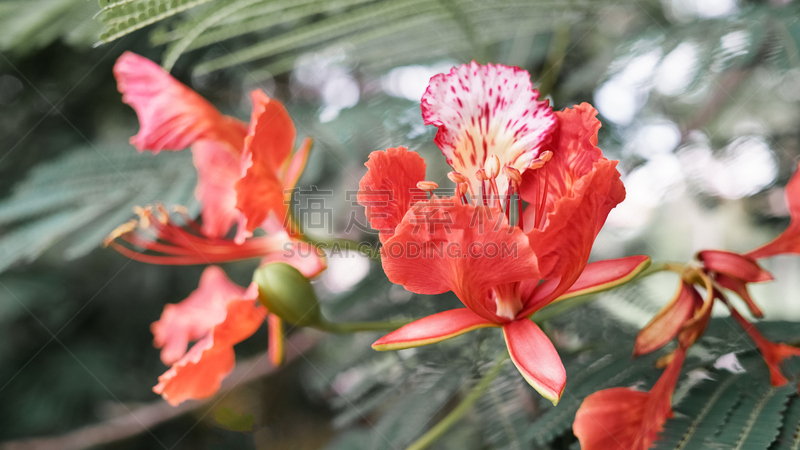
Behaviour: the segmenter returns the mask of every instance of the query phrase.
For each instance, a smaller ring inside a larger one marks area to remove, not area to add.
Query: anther
[[[468,189],[468,184],[465,182],[461,183],[457,183],[455,190],[455,195],[460,198],[462,204],[466,205],[468,202],[467,203],[466,193]]]
[[[103,247],[106,247],[112,242],[116,239],[121,236],[129,233],[133,231],[137,228],[138,224],[137,220],[134,219],[119,226],[112,231],[104,240],[102,244]]]
[[[450,171],[447,175],[450,180],[454,183],[458,184],[465,183],[467,182],[467,178],[458,172],[454,171]]]
[[[488,179],[494,179],[499,175],[501,167],[499,159],[496,155],[492,154],[486,159],[484,167]]]
[[[513,183],[517,186],[519,186],[521,182],[521,175],[520,171],[513,167],[509,166],[504,166],[503,171],[506,176],[509,180],[509,181]]]
[[[417,183],[417,188],[427,192],[432,191],[438,188],[438,184],[434,182],[430,181],[421,181]]]
[[[145,229],[150,228],[150,218],[152,211],[152,206],[141,207],[137,205],[132,208],[132,212],[138,216],[139,216],[138,224],[140,228]]]

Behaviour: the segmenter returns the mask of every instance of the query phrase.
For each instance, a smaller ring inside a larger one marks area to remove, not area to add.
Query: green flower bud
[[[257,284],[261,303],[268,308],[269,312],[292,324],[300,326],[318,326],[323,321],[317,297],[308,279],[301,274],[297,269],[288,264],[280,262],[273,262],[260,267],[254,272],[253,281]]]

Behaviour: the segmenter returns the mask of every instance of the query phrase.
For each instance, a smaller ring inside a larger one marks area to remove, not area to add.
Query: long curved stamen
[[[454,193],[457,197],[459,197],[463,205],[468,204],[466,193],[468,189],[468,182],[467,178],[460,173],[455,171],[450,171],[447,175],[450,180],[457,185],[456,186]]]
[[[510,221],[510,206],[511,196],[515,193],[517,194],[518,204],[518,226],[523,229],[523,219],[521,199],[519,193],[519,189],[522,180],[520,171],[515,168],[510,166],[504,166],[503,171],[509,181],[509,186],[506,198],[506,216]]]
[[[484,169],[480,169],[476,171],[476,177],[481,183],[481,193],[482,203],[484,206],[488,206],[488,201],[486,193],[486,188],[485,183],[488,179],[486,173]]]
[[[492,154],[486,159],[484,167],[486,177],[490,183],[491,192],[490,197],[490,203],[494,206],[501,207],[501,202],[498,187],[496,183],[496,179],[500,172],[501,167],[499,159],[496,155]]]
[[[466,183],[458,183],[455,190],[456,195],[460,198],[462,205],[466,205],[468,204],[468,200],[467,199],[466,194],[468,190],[468,184]]]
[[[187,222],[188,228],[177,225],[170,220],[167,210],[161,205],[143,207],[138,207],[133,210],[139,215],[139,219],[130,221],[120,226],[107,237],[103,244],[132,259],[150,264],[183,265],[208,264],[263,257],[270,253],[281,250],[286,241],[285,236],[268,236],[249,239],[242,244],[237,244],[232,240],[206,237],[199,233],[200,227],[190,217]],[[178,213],[185,213],[185,208],[177,208]]]
[[[539,228],[543,220],[549,186],[549,176],[547,173],[543,173],[541,177],[536,177],[536,189],[537,193],[541,188],[541,194],[539,195],[539,199],[535,207],[534,228]],[[540,169],[551,159],[553,155],[552,151],[544,151],[537,158],[533,160],[527,170],[535,170]],[[544,176],[544,183],[540,180]],[[521,198],[519,202],[521,208]]]
[[[434,182],[430,181],[421,181],[417,183],[417,188],[428,193],[429,198],[429,202],[432,206],[434,203],[434,191],[438,188],[438,184]],[[431,222],[428,227],[430,235],[435,233],[435,223]]]

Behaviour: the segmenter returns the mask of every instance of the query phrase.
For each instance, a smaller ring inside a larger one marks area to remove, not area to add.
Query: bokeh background
[[[446,164],[432,140],[436,129],[423,125],[418,103],[430,77],[472,60],[521,66],[557,109],[588,101],[601,113],[600,146],[609,158],[619,159],[628,197],[611,215],[595,245],[593,259],[644,253],[659,261],[688,261],[699,248],[747,251],[772,238],[789,223],[782,188],[796,168],[800,146],[800,6],[791,1],[683,0],[512,1],[508,0],[139,0],[114,2],[78,0],[2,0],[0,12],[0,443],[30,438],[61,435],[99,423],[109,423],[162,401],[150,390],[164,370],[148,329],[166,304],[183,300],[196,286],[203,267],[166,267],[137,263],[99,245],[105,235],[131,217],[131,207],[159,201],[198,209],[192,193],[197,178],[188,152],[140,154],[126,141],[139,130],[136,117],[117,92],[111,66],[126,49],[157,61],[228,114],[249,118],[249,91],[259,87],[288,106],[301,137],[314,137],[314,150],[300,185],[333,191],[314,233],[377,242],[376,234],[347,225],[364,222],[363,212],[345,193],[356,190],[369,151],[404,145],[427,158],[429,179],[445,180]],[[403,448],[455,404],[460,394],[501,347],[499,336],[484,330],[429,348],[378,355],[368,345],[379,335],[328,336],[289,329],[298,356],[282,370],[268,374],[262,359],[268,337],[264,329],[237,347],[238,361],[252,361],[256,376],[208,404],[194,406],[123,439],[112,434],[104,449],[290,448]],[[536,421],[548,410],[510,367],[470,415],[438,444],[442,448],[568,448],[574,444],[567,418],[555,423]],[[673,295],[675,278],[660,275],[631,287],[605,294],[549,325],[548,331],[568,356],[568,376],[581,372],[587,343],[606,342],[632,349],[632,335]],[[458,304],[454,296],[418,297],[388,282],[377,264],[356,253],[331,256],[328,270],[314,283],[328,316],[345,320],[416,317]],[[768,319],[800,321],[800,261],[780,256],[766,263],[778,281],[752,289]],[[254,430],[243,433],[227,429],[220,408],[254,417]],[[224,265],[232,279],[246,285],[257,260]],[[39,442],[44,448],[69,448],[64,440]],[[76,434],[73,449],[86,445],[86,434]]]

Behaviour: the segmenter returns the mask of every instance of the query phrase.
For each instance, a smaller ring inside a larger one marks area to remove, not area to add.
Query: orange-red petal
[[[372,227],[380,232],[379,239],[383,242],[394,234],[395,229],[411,206],[415,203],[426,198],[425,193],[417,187],[417,183],[425,178],[426,165],[424,159],[415,152],[410,152],[404,147],[397,147],[371,153],[365,165],[368,169],[359,184],[357,200],[360,205],[364,206],[367,219]]]
[[[652,446],[667,419],[673,416],[671,400],[685,356],[685,348],[679,347],[675,352],[670,362],[650,392],[641,392],[626,388],[615,388],[598,391],[586,397],[576,414],[573,430],[580,442],[582,450],[647,450]]]
[[[739,279],[722,273],[719,273],[714,276],[716,282],[722,287],[732,291],[738,295],[747,305],[753,316],[759,318],[763,317],[763,312],[754,301],[750,295],[747,287],[747,283]]]
[[[566,382],[566,372],[559,356],[551,341],[537,325],[527,318],[523,318],[503,324],[503,331],[510,357],[517,368],[529,384],[552,403],[557,404],[563,392]]]
[[[171,365],[183,357],[187,350],[189,342],[199,340],[206,335],[218,324],[224,321],[226,316],[226,306],[231,300],[243,298],[246,294],[246,289],[230,281],[222,269],[216,266],[210,266],[203,271],[198,287],[184,300],[177,304],[166,304],[160,319],[151,325],[151,329],[154,335],[154,346],[162,349],[161,354],[162,362],[167,365]]]
[[[479,315],[491,321],[502,322],[509,320],[495,315],[495,305],[488,301],[490,288],[501,285],[538,277],[536,258],[531,249],[527,238],[519,228],[511,226],[501,212],[487,207],[457,204],[456,200],[447,198],[418,203],[408,211],[392,237],[385,241],[381,251],[383,268],[390,280],[413,292],[423,294],[439,294],[452,290],[465,305]]]
[[[587,264],[575,283],[563,294],[553,301],[559,301],[609,289],[628,282],[650,266],[650,258],[644,254],[616,259],[599,261]],[[551,279],[539,284],[531,294],[523,299],[529,309],[533,309],[542,300],[550,297],[551,292],[555,290],[560,283],[560,279]]]
[[[381,351],[402,349],[431,344],[455,337],[478,328],[497,327],[496,323],[489,321],[466,308],[445,311],[428,316],[410,323],[392,332],[376,341],[372,346],[373,349]]]
[[[782,343],[775,343],[767,339],[756,329],[755,325],[749,322],[732,306],[728,305],[732,316],[750,337],[756,345],[761,353],[764,360],[768,367],[770,373],[771,385],[774,387],[780,387],[786,385],[788,381],[781,371],[780,365],[784,360],[793,356],[800,356],[800,348],[795,347]]]
[[[240,299],[227,302],[222,322],[216,324],[208,335],[199,341],[165,373],[159,377],[159,383],[153,389],[155,393],[159,394],[172,405],[176,405],[186,400],[207,398],[217,392],[223,379],[232,371],[235,359],[233,345],[249,337],[260,327],[266,316],[266,309],[256,305],[253,299]]]
[[[773,279],[771,274],[759,266],[753,258],[732,252],[717,250],[706,250],[698,252],[697,256],[698,260],[702,262],[705,268],[717,272],[729,275],[745,282],[761,282],[770,281]]]
[[[295,127],[288,113],[280,102],[267,96],[260,90],[256,90],[251,93],[253,105],[249,132],[244,141],[244,149],[242,167],[247,173],[236,183],[237,201],[236,205],[244,217],[242,228],[237,235],[239,241],[247,237],[267,219],[272,211],[281,223],[285,217],[284,187],[280,177],[285,162],[293,148],[296,134]]]
[[[600,149],[596,147],[599,122],[595,117],[596,111],[589,104],[584,104],[556,113],[558,127],[551,142],[546,148],[553,152],[553,157],[541,168],[524,173],[521,189],[522,196],[531,204],[525,212],[525,223],[530,241],[539,261],[539,266],[543,279],[560,279],[559,283],[545,303],[560,296],[576,282],[588,260],[594,240],[602,227],[610,211],[625,198],[625,190],[616,167],[617,162],[603,158]]]
[[[791,221],[787,229],[772,241],[746,254],[748,256],[755,259],[767,258],[780,254],[789,253],[800,254],[800,163],[798,169],[792,177],[786,187],[785,194],[785,200],[790,213]]]
[[[143,57],[127,51],[117,61],[114,67],[114,73],[118,83],[118,89],[123,95],[123,101],[133,107],[139,117],[140,125],[139,133],[131,138],[131,142],[137,149],[157,152],[161,150],[180,150],[190,146],[200,139],[211,139],[227,143],[240,150],[246,131],[244,124],[233,118],[222,116],[219,111],[194,91],[176,80],[155,63]]]
[[[233,148],[227,142],[203,139],[194,143],[192,150],[193,159],[198,175],[197,185],[195,189],[195,195],[202,205],[201,213],[203,220],[201,228],[203,233],[207,236],[217,238],[224,237],[229,231],[232,225],[239,220],[240,214],[236,207],[236,196],[235,183],[242,177],[240,148]]]
[[[683,326],[689,320],[696,309],[702,304],[703,300],[693,285],[681,280],[678,291],[669,303],[638,333],[635,344],[634,356],[639,356],[647,354],[660,348],[676,337]]]

